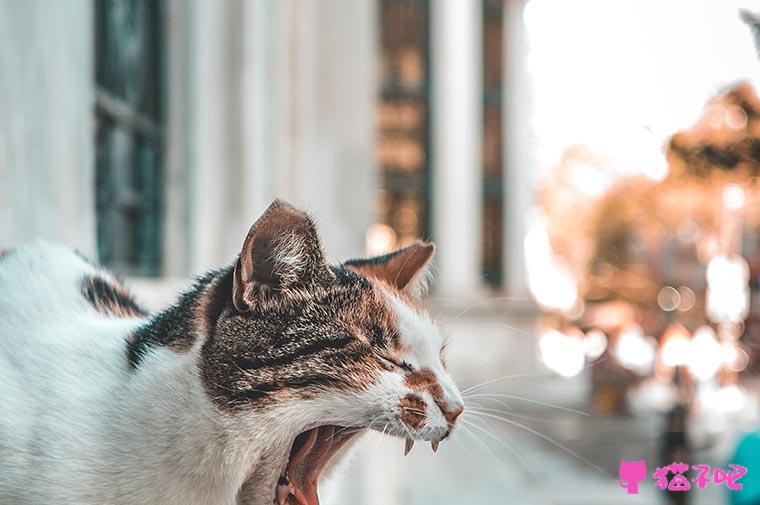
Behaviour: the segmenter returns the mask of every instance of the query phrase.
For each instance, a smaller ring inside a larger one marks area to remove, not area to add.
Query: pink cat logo
[[[638,484],[646,478],[647,474],[646,464],[645,460],[633,461],[629,461],[621,460],[619,468],[619,485],[627,490],[627,494],[638,494]]]

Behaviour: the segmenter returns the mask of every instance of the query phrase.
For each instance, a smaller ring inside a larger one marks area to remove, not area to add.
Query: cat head
[[[450,434],[463,410],[462,398],[447,371],[444,357],[445,341],[420,302],[435,246],[421,241],[381,257],[349,261],[331,266],[326,262],[314,224],[307,215],[284,202],[275,201],[249,230],[230,280],[216,287],[228,291],[228,299],[204,345],[202,372],[207,389],[219,408],[234,416],[260,415],[266,412],[277,412],[282,422],[295,424],[297,433],[284,479],[292,496],[302,495],[295,503],[316,504],[316,490],[308,490],[308,474],[317,472],[351,434],[366,427],[407,439],[407,451],[415,439],[429,441],[436,450],[439,442]]]

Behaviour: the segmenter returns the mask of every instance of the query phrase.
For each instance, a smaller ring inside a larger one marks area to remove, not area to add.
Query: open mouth
[[[329,461],[360,429],[356,428],[348,428],[332,425],[327,425],[310,429],[297,436],[292,446],[288,463],[283,474],[279,479],[276,491],[276,497],[278,505],[319,505],[317,490],[319,476]]]

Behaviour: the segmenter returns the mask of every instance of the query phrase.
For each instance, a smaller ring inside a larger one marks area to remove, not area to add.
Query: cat
[[[435,245],[421,241],[380,257],[347,261],[334,267],[327,263],[312,219],[291,205],[278,200],[271,204],[246,235],[239,257],[228,266],[205,274],[170,307],[154,316],[145,311],[113,275],[62,246],[41,242],[12,249],[0,259],[0,504],[239,504],[318,505],[317,485],[365,429],[378,430],[405,440],[405,453],[419,440],[430,442],[434,451],[450,434],[464,408],[461,396],[445,367],[443,338],[420,303]]]

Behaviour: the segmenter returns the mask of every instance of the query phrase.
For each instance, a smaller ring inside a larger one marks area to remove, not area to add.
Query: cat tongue
[[[292,505],[319,505],[319,499],[317,493],[317,486],[319,475],[335,452],[350,438],[351,434],[339,430],[336,434],[336,426],[330,425],[314,428],[300,434],[294,442],[286,473],[289,483],[286,501],[280,501],[279,496],[286,490],[278,488],[278,500],[281,504]]]

